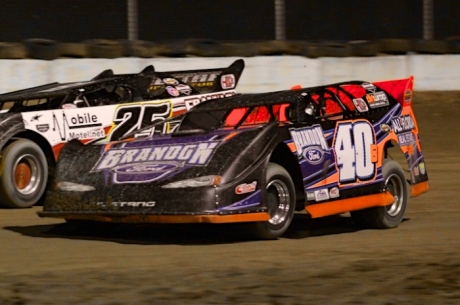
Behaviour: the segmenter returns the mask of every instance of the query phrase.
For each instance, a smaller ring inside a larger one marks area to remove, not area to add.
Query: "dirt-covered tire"
[[[281,236],[288,228],[292,220],[294,213],[296,200],[294,184],[288,172],[280,165],[273,163],[269,163],[267,168],[266,175],[267,186],[266,189],[266,202],[270,216],[269,222],[259,222],[251,223],[249,228],[252,236],[259,239],[275,239]]]
[[[360,226],[368,228],[387,229],[396,227],[402,222],[406,209],[409,196],[407,184],[404,172],[401,167],[396,161],[390,160],[385,160],[383,166],[382,171],[385,179],[385,183],[394,197],[395,197],[395,201],[391,204],[383,207],[377,207],[364,210],[351,212],[351,215],[354,221]]]
[[[20,139],[11,143],[1,152],[0,169],[1,174],[0,179],[0,205],[5,207],[14,208],[24,208],[31,207],[39,201],[45,190],[48,178],[48,166],[46,157],[44,153],[36,143],[26,139]]]

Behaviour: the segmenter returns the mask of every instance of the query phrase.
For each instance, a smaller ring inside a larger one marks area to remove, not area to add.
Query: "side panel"
[[[93,141],[102,139],[108,136],[108,140],[116,140],[125,135],[136,130],[143,128],[159,120],[164,120],[187,111],[196,105],[206,100],[224,97],[234,95],[235,91],[220,92],[158,101],[150,101],[134,103],[83,108],[49,110],[45,111],[21,113],[24,124],[26,129],[39,133],[51,144],[57,160],[60,150],[65,143],[73,139],[77,139],[84,143],[88,143]],[[157,127],[157,132],[171,132],[177,122],[172,122],[165,126]],[[155,130],[150,129],[144,130],[141,134],[153,134]]]

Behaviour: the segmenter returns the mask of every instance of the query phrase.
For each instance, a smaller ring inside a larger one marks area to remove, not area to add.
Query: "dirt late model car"
[[[78,142],[68,142],[61,152],[53,185],[50,189],[40,216],[64,218],[75,223],[87,223],[93,221],[130,223],[160,222],[165,223],[186,223],[203,222],[216,223],[239,222],[258,238],[271,239],[283,234],[292,220],[294,211],[305,210],[313,218],[349,212],[358,224],[369,227],[394,228],[403,220],[409,195],[418,196],[428,190],[428,178],[420,143],[417,123],[411,106],[413,77],[405,79],[371,83],[359,81],[346,82],[318,87],[268,93],[246,94],[206,102],[196,106],[182,118],[179,128],[171,134],[157,137],[134,138],[130,137],[103,145],[84,146]],[[398,153],[404,161],[402,165],[394,160]]]
[[[28,207],[38,202],[44,193],[47,184],[48,174],[54,171],[55,162],[63,145],[74,138],[86,144],[106,137],[110,142],[145,126],[180,115],[202,101],[234,95],[236,86],[244,67],[244,60],[237,60],[228,67],[211,69],[165,72],[156,72],[152,65],[135,74],[114,74],[112,70],[105,70],[90,81],[67,83],[54,83],[0,95],[0,205],[17,208]],[[172,132],[177,126],[178,121],[172,121],[162,127],[143,129],[142,134],[152,134]]]

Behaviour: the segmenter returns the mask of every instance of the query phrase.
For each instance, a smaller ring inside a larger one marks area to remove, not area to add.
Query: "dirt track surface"
[[[429,193],[410,200],[405,221],[395,230],[359,230],[346,215],[315,220],[307,220],[304,214],[297,214],[287,235],[275,241],[258,241],[246,240],[232,234],[232,226],[193,225],[109,228],[98,232],[77,232],[60,220],[38,218],[36,212],[42,207],[20,210],[0,210],[0,305],[9,304],[383,304],[460,304],[460,161],[460,92],[416,92],[414,109],[419,123],[431,188]]]

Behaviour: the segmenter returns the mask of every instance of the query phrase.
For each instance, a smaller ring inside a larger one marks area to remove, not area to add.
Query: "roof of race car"
[[[325,92],[330,88],[336,88],[340,89],[341,86],[346,85],[361,85],[365,81],[347,81],[338,83],[321,86],[311,87],[307,88],[286,90],[262,93],[242,94],[238,94],[228,98],[207,101],[196,106],[189,111],[189,113],[194,112],[221,110],[226,110],[234,108],[259,106],[264,105],[270,105],[282,103],[296,103],[300,98],[306,94]]]

